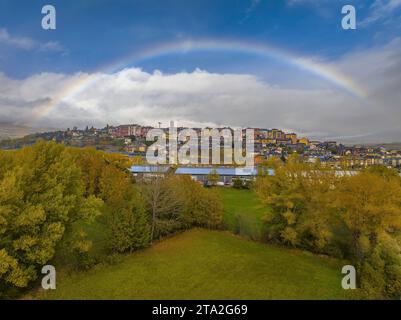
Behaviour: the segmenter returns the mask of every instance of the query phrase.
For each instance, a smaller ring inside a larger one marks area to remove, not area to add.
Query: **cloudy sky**
[[[77,126],[134,123],[156,125],[160,121],[166,124],[173,120],[184,126],[222,125],[280,128],[320,139],[336,139],[340,141],[382,142],[401,141],[401,0],[344,1],[338,0],[187,0],[51,1],[57,12],[57,30],[44,30],[41,26],[43,1],[0,0],[0,122],[59,128]],[[343,4],[354,4],[357,15],[357,30],[343,30],[341,26]]]

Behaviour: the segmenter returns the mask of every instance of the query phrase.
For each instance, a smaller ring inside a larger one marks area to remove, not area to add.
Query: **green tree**
[[[90,221],[100,214],[102,201],[92,196],[88,198],[84,197],[79,168],[75,166],[74,162],[64,146],[53,143],[46,143],[42,141],[33,146],[13,153],[12,165],[1,167],[0,186],[0,287],[6,288],[10,286],[26,287],[30,281],[35,280],[41,267],[54,258],[57,246],[65,239],[72,230],[73,225],[78,221]],[[0,158],[4,158],[4,154]]]
[[[100,180],[100,194],[105,203],[105,219],[107,228],[109,248],[112,252],[131,252],[148,245],[150,240],[150,230],[149,221],[146,214],[143,200],[133,184],[129,175],[113,166],[107,166],[103,171]]]
[[[177,184],[180,188],[180,192],[183,196],[184,205],[183,206],[183,220],[186,226],[195,226],[211,228],[218,228],[221,226],[223,218],[222,212],[223,212],[221,200],[217,193],[203,187],[187,176],[184,176],[175,178]]]

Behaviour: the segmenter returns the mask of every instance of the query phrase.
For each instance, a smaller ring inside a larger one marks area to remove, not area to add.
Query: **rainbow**
[[[78,80],[71,81],[50,100],[46,103],[39,107],[32,121],[34,123],[46,115],[63,101],[92,85],[100,78],[101,74],[114,73],[149,59],[152,59],[172,54],[184,54],[197,51],[233,52],[257,55],[282,62],[311,74],[313,74],[338,87],[352,95],[358,98],[366,98],[366,92],[351,78],[340,72],[330,65],[307,58],[297,56],[279,48],[265,44],[252,42],[227,39],[223,40],[219,39],[203,39],[201,40],[187,40],[170,42],[159,44],[125,56],[112,63],[102,67],[97,71],[91,74],[81,73]]]

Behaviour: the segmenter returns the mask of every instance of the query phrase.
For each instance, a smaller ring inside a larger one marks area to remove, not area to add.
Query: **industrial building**
[[[192,179],[203,183],[207,181],[207,177],[211,174],[217,174],[219,178],[219,182],[225,184],[231,184],[233,179],[238,178],[245,180],[253,180],[258,174],[259,170],[263,170],[255,167],[195,167],[181,166],[177,167],[163,166],[140,166],[136,165],[131,167],[130,171],[132,172],[134,176],[143,177],[147,177],[164,175],[168,173],[179,175],[186,175],[191,176]],[[273,175],[273,169],[266,169],[266,174]]]

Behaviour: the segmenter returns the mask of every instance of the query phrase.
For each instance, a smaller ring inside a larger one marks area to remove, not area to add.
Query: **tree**
[[[401,247],[396,237],[401,230],[401,186],[399,177],[386,170],[368,169],[354,176],[344,179],[338,188],[337,205],[341,211],[341,216],[348,229],[351,238],[350,245],[352,262],[359,268],[361,285],[370,297],[400,297],[401,291]]]
[[[212,169],[208,175],[207,176],[207,181],[213,186],[217,185],[218,181],[219,181],[220,177],[215,169]]]
[[[212,228],[216,228],[220,226],[222,222],[222,208],[221,201],[216,194],[209,190],[204,188],[187,176],[179,176],[169,175],[166,177],[155,177],[146,181],[140,186],[141,194],[145,200],[147,211],[152,220],[151,235],[151,240],[159,238],[180,230],[196,226]]]
[[[267,232],[266,237],[271,241],[285,244],[289,244],[294,246],[299,244],[298,232],[296,231],[295,227],[298,222],[298,218],[304,213],[306,205],[306,200],[303,193],[305,188],[305,184],[306,178],[303,173],[306,168],[300,161],[298,157],[291,155],[285,165],[280,165],[276,167],[274,176],[262,176],[258,177],[255,190],[263,202],[272,208],[271,212],[264,217]]]
[[[144,206],[144,202],[131,180],[129,175],[113,166],[106,166],[103,171],[100,180],[100,194],[105,203],[105,216],[109,242],[109,247],[112,252],[130,252],[144,247],[148,245],[150,240],[150,229]]]
[[[90,221],[100,214],[101,200],[93,196],[85,197],[83,193],[83,188],[79,169],[75,165],[73,160],[64,146],[53,143],[46,143],[42,141],[32,147],[26,148],[12,154],[13,158],[10,165],[1,168],[0,183],[0,287],[6,288],[10,286],[25,287],[37,277],[38,270],[55,256],[56,248],[70,233],[74,224],[79,221]]]
[[[175,177],[178,186],[180,186],[180,192],[183,196],[184,203],[182,216],[186,227],[193,226],[212,228],[217,228],[221,226],[223,218],[222,212],[223,212],[221,201],[217,194],[211,190],[204,188],[187,176],[180,177]]]
[[[92,195],[98,196],[100,192],[100,185],[99,185],[101,176],[106,167],[112,166],[122,171],[127,171],[127,168],[131,165],[128,158],[118,154],[107,154],[92,148],[68,148],[67,152],[71,154],[76,165],[80,168],[82,181],[85,187],[85,196]]]
[[[261,176],[257,178],[255,189],[263,202],[270,206],[272,210],[264,218],[267,233],[266,238],[272,241],[304,248],[316,252],[327,253],[332,239],[332,230],[336,223],[336,218],[331,207],[331,198],[332,190],[336,185],[338,179],[334,171],[322,167],[320,163],[313,164],[303,163],[297,154],[292,154],[288,159],[287,163],[279,165],[275,162],[275,176]]]
[[[158,238],[180,228],[181,227],[180,214],[183,204],[182,197],[178,189],[178,185],[176,184],[173,176],[169,176],[165,178],[161,177],[153,177],[142,183],[140,190],[145,203],[146,210],[149,212],[151,219],[151,228],[150,237],[152,243],[155,238]]]
[[[400,243],[401,225],[401,179],[396,171],[380,166],[369,168],[354,175],[339,175],[334,171],[324,167],[320,163],[312,164],[304,163],[295,155],[291,155],[286,164],[275,165],[275,176],[260,175],[257,179],[255,189],[262,201],[272,209],[264,219],[266,227],[266,236],[268,240],[348,259],[357,269],[360,287],[368,298],[401,298],[401,247]]]

